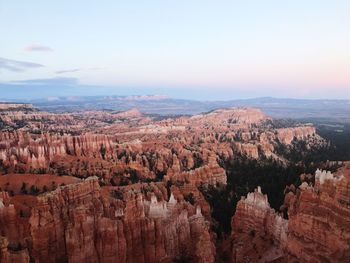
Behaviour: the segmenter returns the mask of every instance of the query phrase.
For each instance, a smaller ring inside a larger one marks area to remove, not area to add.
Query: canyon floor
[[[105,110],[43,111],[30,104],[0,103],[0,262],[123,262],[133,263],[174,262],[350,262],[350,161],[349,130],[347,124],[302,121],[272,118],[259,109],[250,107],[222,108],[193,115],[166,116],[161,112],[146,114],[135,108],[124,111]]]

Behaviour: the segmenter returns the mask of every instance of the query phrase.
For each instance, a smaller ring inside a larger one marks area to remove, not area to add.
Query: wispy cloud
[[[59,70],[54,73],[58,74],[71,73],[80,71],[83,69],[77,68],[73,69]]]
[[[52,52],[53,50],[53,49],[47,46],[42,45],[38,45],[34,44],[35,45],[30,45],[26,47],[25,46],[25,51],[32,52]]]
[[[103,69],[99,67],[94,67],[96,68],[80,68],[66,69],[55,71],[56,74],[60,74],[71,73],[82,71],[93,71]]]
[[[78,80],[77,78],[73,78],[57,77],[57,78],[37,79],[23,80],[15,81],[11,81],[11,84],[23,85],[27,85],[46,86],[44,85],[51,86],[63,85],[68,86],[73,86],[78,84]]]
[[[22,72],[28,69],[44,67],[44,65],[36,63],[31,62],[14,60],[10,59],[2,58],[0,56],[0,71],[2,70],[6,70],[16,72]]]

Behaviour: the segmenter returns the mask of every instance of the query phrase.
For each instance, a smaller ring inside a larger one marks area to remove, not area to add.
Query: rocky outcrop
[[[114,114],[115,117],[118,118],[139,118],[143,116],[141,112],[138,109],[134,108],[123,112],[122,112]]]
[[[288,227],[287,220],[284,219],[273,210],[268,203],[267,196],[262,194],[260,187],[258,187],[253,193],[249,193],[246,198],[244,197],[238,202],[235,214],[232,221],[232,237],[233,241],[232,258],[232,262],[271,262],[275,260],[280,260],[284,258],[283,249],[287,244],[287,235]]]
[[[0,237],[0,262],[7,263],[29,263],[29,258],[28,251],[26,250],[14,251],[10,251],[8,248],[9,244],[6,238],[1,236]]]
[[[285,144],[289,145],[294,139],[301,140],[305,140],[309,137],[316,135],[316,128],[312,126],[307,126],[303,127],[285,128],[277,129],[277,137],[279,141]]]
[[[262,194],[259,188],[253,193],[248,194],[247,198],[243,198],[237,205],[237,209],[232,221],[233,257],[233,262],[244,262],[248,261],[257,262],[272,262],[277,259],[288,262],[349,262],[350,257],[350,164],[346,166],[334,174],[325,171],[317,170],[315,174],[315,187],[305,182],[294,192],[289,192],[286,196],[285,205],[288,209],[288,221],[275,213],[270,207],[267,201],[267,197]]]
[[[291,262],[348,262],[350,259],[350,187],[350,167],[345,167],[335,174],[328,172],[318,170],[315,175],[315,187],[309,186],[305,182],[290,202],[289,211],[288,209],[289,218],[288,222],[289,226],[288,243],[287,251]]]
[[[28,226],[18,215],[14,205],[9,203],[10,201],[10,197],[7,192],[0,192],[0,262],[21,263],[29,263],[29,254],[26,248],[26,242],[24,237],[28,234]]]
[[[245,156],[250,157],[248,158],[258,159],[259,157],[258,145],[250,143],[235,143],[235,147],[237,151],[237,152],[241,153]]]
[[[215,262],[215,247],[209,231],[208,223],[202,214],[199,206],[196,208],[181,199],[177,200],[172,193],[168,200],[166,188],[160,184],[143,187],[103,189],[99,186],[97,178],[89,178],[81,182],[58,188],[54,191],[38,196],[35,204],[30,211],[30,217],[22,221],[17,219],[16,226],[9,227],[9,223],[1,224],[0,231],[7,237],[11,237],[11,241],[2,240],[1,252],[2,262],[10,262],[14,256],[4,247],[26,240],[21,246],[26,250],[28,254],[22,253],[36,262],[157,262],[168,262],[178,257],[190,258],[194,262]],[[28,224],[28,230],[19,235],[5,232],[10,229],[19,228]],[[0,209],[15,209],[11,205]],[[115,190],[120,194],[113,194]]]
[[[31,172],[40,169],[48,171],[51,163],[59,162],[61,160],[65,160],[64,167],[70,167],[72,163],[68,161],[69,157],[80,158],[95,158],[101,160],[100,163],[106,158],[110,158],[112,150],[113,142],[105,135],[100,135],[88,134],[80,136],[75,136],[67,135],[63,136],[48,134],[44,134],[39,137],[33,136],[27,133],[17,132],[4,132],[0,134],[0,160],[2,161],[2,165],[10,170]]]
[[[189,171],[185,171],[181,172],[179,166],[178,161],[173,162],[173,166],[169,169],[164,179],[165,181],[178,182],[185,182],[191,185],[198,186],[202,184],[207,184],[216,186],[217,185],[225,185],[227,179],[225,170],[219,166],[215,159],[211,158],[208,164],[196,169]]]
[[[78,156],[95,157],[99,158],[103,153],[105,154],[111,151],[112,141],[105,135],[100,135],[88,134],[81,136],[68,136],[70,135],[62,136],[45,134],[39,138],[33,137],[25,133],[18,132],[14,133],[0,133],[1,146],[0,155],[4,165],[8,162],[13,165],[14,165],[20,162],[25,164],[34,168],[47,167],[49,162],[54,159],[55,156],[64,156],[69,155]]]
[[[228,123],[242,125],[246,125],[257,124],[265,121],[269,119],[261,110],[253,108],[232,108],[228,109],[220,109],[209,112],[210,113],[196,115],[190,118],[196,122],[205,123],[217,123],[222,122],[228,124]]]

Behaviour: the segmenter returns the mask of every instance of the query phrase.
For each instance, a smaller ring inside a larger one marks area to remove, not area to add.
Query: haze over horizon
[[[79,0],[73,2],[65,0],[53,3],[41,0],[29,1],[5,0],[0,2],[0,33],[1,37],[0,58],[0,99],[28,99],[57,96],[130,95],[163,94],[176,98],[204,100],[223,100],[264,97],[327,99],[350,99],[350,11],[350,2],[345,0],[331,1],[261,1],[186,1],[166,2],[158,0],[152,1],[110,1],[90,2]]]

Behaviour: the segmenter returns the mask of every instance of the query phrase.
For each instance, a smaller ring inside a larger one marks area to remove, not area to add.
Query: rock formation
[[[4,237],[0,236],[0,262],[9,263],[29,263],[29,258],[27,250],[15,251],[9,251],[8,246],[9,245],[8,240]]]
[[[217,156],[227,159],[240,155],[255,159],[265,156],[284,162],[286,160],[274,149],[281,143],[289,146],[294,139],[305,141],[309,148],[322,146],[321,139],[315,132],[315,128],[310,126],[291,127],[280,129],[276,129],[266,124],[273,121],[259,110],[251,108],[225,109],[215,111],[190,117],[171,118],[159,121],[143,115],[135,109],[125,112],[92,112],[57,114],[38,111],[28,106],[25,110],[19,108],[3,110],[0,114],[0,120],[5,126],[0,132],[0,166],[8,173],[24,172],[29,173],[50,173],[71,175],[84,178],[94,175],[104,178],[106,182],[113,180],[114,184],[119,184],[123,177],[128,177],[131,168],[137,175],[138,179],[154,179],[159,175],[164,175],[169,171],[169,178],[173,172],[187,172],[181,177],[191,177],[192,172],[196,175],[210,174],[210,170],[216,170],[220,174],[224,174],[218,169],[216,162]],[[207,165],[204,171],[194,169]],[[209,163],[213,157],[216,161]],[[215,183],[216,179],[209,179]]]
[[[328,172],[318,170],[315,175],[315,186],[313,187],[304,184],[300,192],[299,190],[291,201],[288,211],[289,218],[288,253],[290,261],[299,262],[350,262],[350,168],[348,165],[335,174]]]
[[[29,258],[38,262],[116,262],[161,262],[170,260],[183,255],[187,256],[195,262],[214,262],[215,256],[215,247],[205,219],[201,212],[199,207],[195,208],[185,202],[176,200],[172,193],[168,201],[161,198],[165,198],[157,189],[158,197],[153,193],[149,196],[131,189],[127,190],[117,199],[112,197],[99,186],[97,178],[89,178],[85,181],[58,188],[54,191],[38,196],[35,204],[31,210],[30,217],[21,221],[12,205],[0,207],[0,219],[6,219],[8,223],[2,222],[0,229],[10,240],[1,237],[1,262],[27,262]],[[16,244],[23,242],[23,251],[11,253],[7,251],[7,246]],[[24,228],[23,232],[10,234],[6,230]],[[14,216],[10,216],[11,211],[15,212]],[[11,224],[16,221],[16,226]]]
[[[289,192],[286,196],[286,205],[288,209],[288,221],[275,213],[270,207],[267,201],[267,197],[262,194],[259,188],[253,193],[248,194],[247,198],[243,198],[237,205],[237,209],[232,221],[233,257],[233,262],[244,262],[248,261],[255,262],[272,262],[277,259],[288,262],[350,262],[350,165],[349,164],[334,174],[325,171],[317,170],[315,174],[315,186],[308,185],[305,181],[295,192]]]
[[[295,139],[300,140],[304,140],[315,135],[316,131],[315,127],[309,126],[304,126],[306,127],[285,128],[277,129],[277,137],[279,141],[285,144],[289,144]]]
[[[209,263],[216,260],[214,221],[211,217],[212,209],[200,189],[223,189],[226,183],[225,161],[236,159],[247,160],[267,157],[286,164],[288,160],[280,145],[292,150],[295,140],[304,142],[308,149],[320,147],[323,142],[312,126],[304,126],[277,128],[272,119],[257,109],[249,108],[221,109],[199,115],[164,118],[145,115],[134,109],[125,112],[97,111],[54,113],[40,111],[29,105],[0,104],[0,262],[80,262],[170,262],[175,259]],[[326,247],[320,256],[302,250],[303,243],[298,239],[301,235],[294,226],[301,224],[297,216],[305,212],[298,207],[307,191],[311,191],[308,198],[316,202],[319,191],[327,192],[344,206],[348,201],[348,189],[343,177],[334,179],[332,174],[318,172],[316,176],[319,182],[312,191],[304,184],[296,194],[289,194],[288,210],[290,217],[289,222],[271,209],[260,189],[240,201],[232,224],[234,245],[232,252],[234,260],[248,259],[253,260],[296,259],[299,252],[313,260],[312,256],[327,258],[330,252],[338,258],[343,255],[347,238],[347,231],[337,245],[342,246],[342,251],[336,251],[331,247]],[[337,236],[328,235],[333,242],[341,231],[332,223],[332,229]],[[311,224],[318,221],[308,215]],[[330,180],[334,182],[334,187],[327,184]],[[341,211],[337,205],[335,212]],[[319,238],[320,242],[327,242]]]
[[[242,197],[241,201],[237,205],[236,211],[232,221],[233,241],[232,262],[271,262],[284,257],[283,249],[287,244],[287,235],[288,227],[287,220],[284,219],[273,210],[268,203],[267,196],[262,194],[260,187],[258,187],[253,193],[249,193],[246,198]]]

